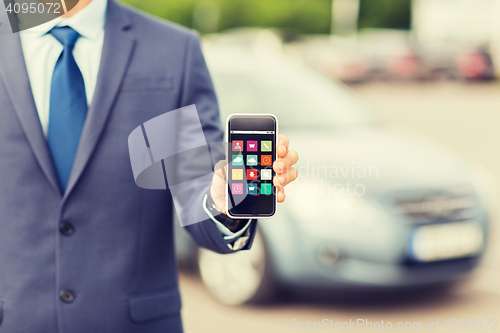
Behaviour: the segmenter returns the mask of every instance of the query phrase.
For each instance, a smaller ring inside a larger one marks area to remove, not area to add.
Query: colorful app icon
[[[235,180],[243,180],[243,169],[233,169],[232,172],[232,179]]]
[[[258,150],[258,141],[247,141],[247,151],[257,152]]]
[[[260,172],[261,176],[261,180],[271,180],[272,178],[272,170],[270,169],[262,169]]]
[[[256,155],[247,155],[247,165],[249,166],[253,166],[258,165],[258,156]]]
[[[265,184],[261,184],[261,194],[265,195],[269,195],[272,194],[272,184],[266,183]]]
[[[243,184],[241,183],[233,183],[232,186],[232,194],[243,194]]]
[[[239,152],[243,151],[243,141],[232,141],[232,150],[235,151],[241,151]]]
[[[247,180],[257,180],[258,174],[258,170],[254,169],[247,169]]]
[[[266,166],[271,166],[272,164],[272,155],[262,155],[261,158],[261,165]]]
[[[272,141],[261,141],[261,151],[264,152],[271,152],[272,150]]]
[[[247,194],[253,195],[257,195],[258,193],[258,184],[252,183],[248,183],[247,186]]]
[[[243,155],[239,154],[241,155],[232,155],[232,165],[235,166],[242,166],[243,164]]]

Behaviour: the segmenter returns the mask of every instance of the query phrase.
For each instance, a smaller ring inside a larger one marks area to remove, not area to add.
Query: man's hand
[[[226,194],[226,178],[225,180],[227,167],[226,161],[219,161],[215,166],[215,172],[212,181],[210,191],[212,198],[217,210],[226,214],[225,198]]]
[[[277,197],[278,202],[284,202],[285,196],[284,187],[296,179],[298,175],[298,170],[292,166],[297,163],[299,157],[297,151],[289,149],[289,140],[287,136],[280,134],[277,147],[277,155],[278,159],[274,162],[273,168],[277,175],[273,178],[273,184],[278,188]]]
[[[296,179],[298,175],[298,170],[292,166],[298,161],[298,155],[296,151],[289,149],[289,140],[287,136],[280,134],[277,146],[277,155],[278,159],[274,162],[273,168],[276,173],[273,182],[277,189],[277,198],[278,202],[283,202],[285,199],[284,187],[288,184]],[[215,167],[215,173],[213,177],[210,192],[217,209],[225,214],[226,179],[225,179],[227,166],[225,161],[219,161]]]

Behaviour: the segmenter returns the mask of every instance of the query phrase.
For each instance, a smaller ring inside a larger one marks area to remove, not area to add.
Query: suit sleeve
[[[210,148],[210,161],[212,170],[218,161],[225,159],[224,150],[221,149],[224,135],[220,119],[218,104],[213,84],[204,58],[202,53],[199,35],[193,32],[189,37],[186,49],[186,58],[182,88],[179,107],[195,104],[206,141]],[[202,177],[190,185],[193,198],[181,214],[189,214],[189,220],[202,221],[185,226],[198,245],[219,253],[229,253],[250,248],[255,234],[257,221],[251,222],[247,229],[246,235],[239,243],[244,240],[244,246],[235,246],[238,241],[233,238],[225,237],[209,216],[204,208],[205,195],[209,189],[212,175],[207,175],[211,177]],[[189,131],[185,131],[182,126],[179,130],[189,135]],[[181,134],[180,145],[184,141]],[[178,166],[185,169],[190,166]]]

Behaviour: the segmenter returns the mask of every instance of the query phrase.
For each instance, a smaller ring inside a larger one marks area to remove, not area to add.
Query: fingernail
[[[283,185],[285,182],[285,178],[281,176],[277,178],[279,179],[278,180],[280,183],[281,184]]]
[[[284,162],[278,162],[276,165],[277,168],[281,171],[283,170],[285,165]]]
[[[281,149],[284,150],[282,151],[286,153],[287,151],[286,147],[283,145],[282,144]]]

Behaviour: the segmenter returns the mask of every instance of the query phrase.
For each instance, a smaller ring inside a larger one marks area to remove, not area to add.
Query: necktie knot
[[[50,32],[65,48],[69,47],[73,47],[80,36],[80,34],[69,26],[66,26],[62,27],[57,27],[53,28]]]

